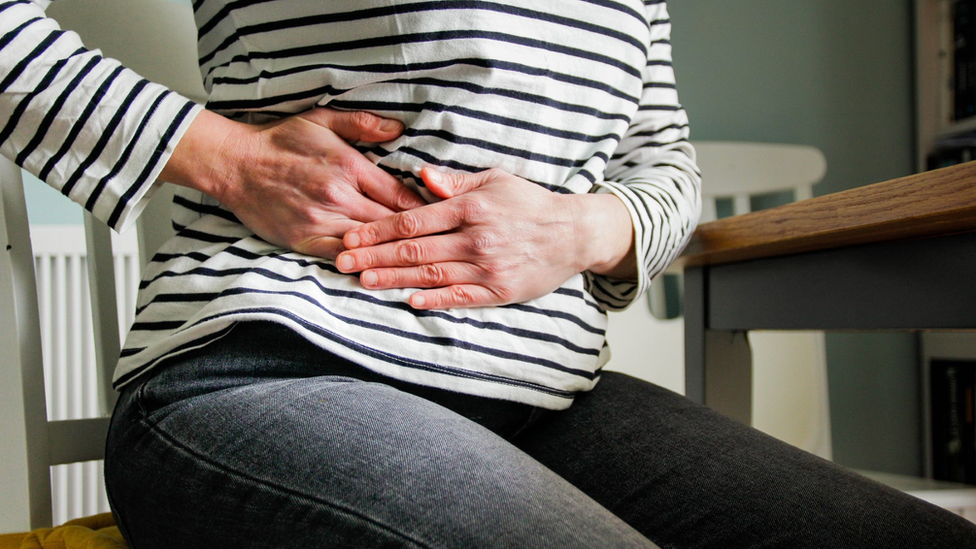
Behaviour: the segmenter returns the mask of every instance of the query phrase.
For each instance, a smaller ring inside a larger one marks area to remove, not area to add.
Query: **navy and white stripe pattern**
[[[158,85],[149,82],[95,51],[85,50],[76,34],[60,30],[54,21],[44,17],[43,9],[49,2],[0,1],[0,152],[86,208],[119,231],[125,229],[142,209],[157,176],[176,143],[200,107]]]
[[[115,381],[121,385],[170,356],[221,338],[238,320],[265,319],[285,324],[320,346],[381,373],[410,382],[553,408],[568,407],[575,392],[592,388],[609,356],[604,342],[605,310],[625,307],[644,290],[650,278],[673,259],[690,236],[699,212],[699,182],[685,114],[677,100],[670,54],[670,25],[664,2],[631,0],[331,0],[198,0],[194,3],[202,74],[211,99],[207,107],[235,119],[258,123],[319,106],[372,112],[403,121],[407,131],[394,142],[358,146],[367,157],[423,194],[415,174],[427,163],[462,172],[497,167],[561,193],[612,192],[626,204],[634,224],[640,270],[639,283],[615,281],[585,272],[572,278],[553,294],[526,303],[494,308],[416,312],[404,303],[412,290],[364,291],[356,277],[339,273],[331,262],[290,252],[258,240],[218,203],[200,193],[179,189],[173,219],[180,232],[154,259],[143,280],[136,323],[126,343]],[[115,131],[74,137],[72,161],[53,159],[69,131],[59,131],[28,151],[37,124],[16,124],[3,144],[3,153],[24,156],[27,169],[40,171],[53,162],[48,179],[68,194],[111,222],[111,212],[131,213],[146,183],[174,145],[193,107],[170,105],[157,87],[132,79],[107,61],[77,49],[47,54],[40,45],[47,35],[34,33],[33,47],[21,46],[14,57],[1,50],[5,68],[27,59],[44,59],[19,88],[47,96],[67,88],[93,58],[106,91],[64,101],[79,112],[96,102],[89,117]],[[20,107],[23,96],[3,96],[5,118],[18,109],[40,118],[47,106]],[[7,1],[2,5],[29,18],[30,3]],[[143,162],[139,175],[105,161]],[[74,172],[97,170],[100,177],[73,177]],[[65,73],[44,83],[46,71]],[[17,23],[0,14],[6,27]],[[145,144],[149,134],[161,142]]]

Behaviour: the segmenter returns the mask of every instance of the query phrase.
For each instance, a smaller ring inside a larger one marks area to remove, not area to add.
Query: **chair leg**
[[[705,404],[722,413],[747,425],[752,424],[752,355],[746,332],[707,331],[705,335],[706,345],[705,354],[706,358],[705,383]]]

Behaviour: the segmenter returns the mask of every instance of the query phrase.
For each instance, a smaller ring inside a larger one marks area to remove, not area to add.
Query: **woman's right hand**
[[[383,142],[398,138],[403,128],[399,122],[367,113],[316,108],[266,125],[254,126],[232,121],[209,111],[200,112],[176,148],[159,179],[203,191],[219,201],[233,212],[244,225],[269,242],[298,252],[334,259],[343,249],[342,236],[356,226],[427,204],[421,198],[349,145],[350,141]]]

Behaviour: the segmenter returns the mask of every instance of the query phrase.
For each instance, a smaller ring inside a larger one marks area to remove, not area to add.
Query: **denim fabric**
[[[110,500],[123,533],[135,548],[247,547],[650,547],[652,543],[584,494],[494,433],[515,434],[539,414],[532,407],[408,386],[394,387],[364,369],[322,352],[275,324],[238,325],[226,338],[166,366],[122,392],[110,432],[105,464]]]
[[[664,547],[945,547],[976,546],[976,527],[951,514],[871,482],[736,423],[658,387],[618,374],[607,374],[594,391],[580,396],[568,411],[549,412],[518,404],[457,394],[391,381],[322,351],[282,327],[267,323],[241,324],[221,340],[163,365],[125,388],[113,417],[106,456],[106,478],[112,507],[123,533],[134,547],[457,547],[653,547],[652,540]]]
[[[771,437],[659,387],[619,374],[606,373],[594,391],[579,396],[571,409],[548,416],[517,435],[512,442],[663,547],[688,548],[782,547],[787,548],[976,548],[976,525],[954,514],[876,482]]]

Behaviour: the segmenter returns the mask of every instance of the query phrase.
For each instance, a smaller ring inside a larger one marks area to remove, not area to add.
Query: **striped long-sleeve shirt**
[[[699,185],[685,114],[678,102],[671,63],[670,24],[663,0],[195,0],[201,73],[209,96],[208,108],[237,120],[258,123],[320,106],[368,111],[404,122],[404,135],[389,143],[357,145],[366,157],[419,192],[417,171],[426,163],[464,172],[496,167],[560,193],[610,192],[623,200],[633,221],[639,277],[636,283],[581,272],[553,293],[528,302],[488,308],[417,311],[405,304],[412,289],[364,290],[355,275],[340,274],[331,261],[291,252],[258,239],[226,209],[205,194],[180,188],[174,203],[174,225],[180,232],[152,259],[141,284],[136,321],[127,338],[116,374],[116,385],[124,384],[169,357],[214,341],[242,320],[265,319],[285,324],[320,347],[393,378],[483,396],[513,400],[555,409],[568,407],[575,393],[592,388],[609,356],[604,339],[606,311],[626,307],[678,253],[694,229],[700,204]],[[83,47],[78,38],[44,17],[45,0],[0,0],[0,151],[119,230],[130,224],[152,192],[154,181],[200,107]]]

